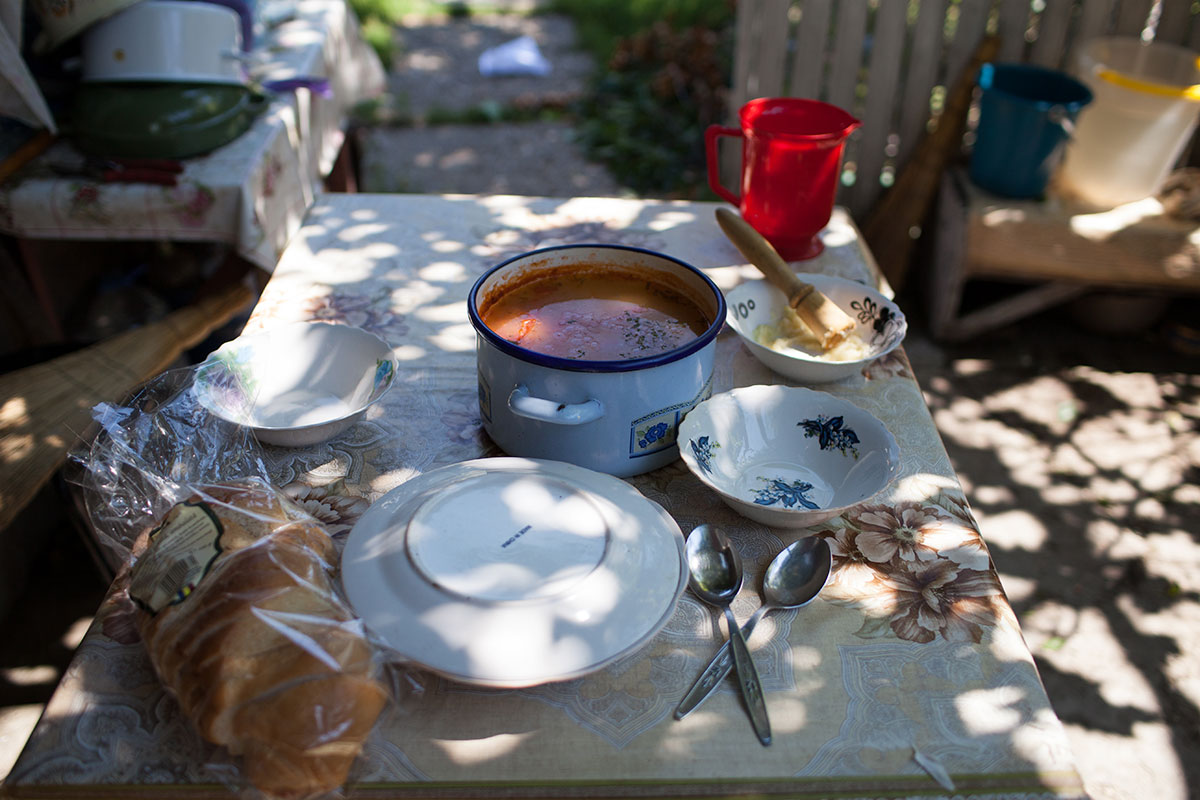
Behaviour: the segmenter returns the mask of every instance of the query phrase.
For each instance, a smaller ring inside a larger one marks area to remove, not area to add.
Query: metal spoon
[[[687,538],[685,550],[689,571],[689,585],[693,592],[704,601],[721,609],[724,613],[728,629],[734,664],[743,698],[747,706],[756,733],[763,746],[771,743],[770,727],[760,683],[743,636],[730,607],[730,603],[740,590],[743,580],[742,559],[724,533],[715,526],[703,524],[691,531]]]
[[[762,592],[765,603],[755,611],[742,628],[742,635],[748,639],[763,616],[770,610],[799,608],[806,605],[818,596],[830,576],[832,557],[828,544],[822,537],[810,536],[793,542],[774,558],[764,574]],[[675,719],[681,719],[701,704],[733,668],[734,663],[729,646],[725,643],[681,700],[674,713]]]

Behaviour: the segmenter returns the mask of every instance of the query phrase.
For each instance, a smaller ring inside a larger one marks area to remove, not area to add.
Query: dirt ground
[[[1096,800],[1179,799],[1197,796],[1200,786],[1200,437],[1200,357],[1172,351],[1163,340],[1171,320],[1119,339],[1090,332],[1063,314],[1052,312],[977,340],[949,347],[911,336],[906,345],[938,427],[965,488],[1037,663],[1052,704],[1067,728],[1085,785]],[[1170,316],[1182,322],[1191,304],[1181,300]]]
[[[1038,663],[1050,700],[1066,726],[1088,791],[1097,800],[1181,800],[1200,796],[1200,353],[1175,343],[1171,335],[1198,322],[1192,299],[1176,297],[1163,318],[1121,335],[1093,330],[1107,320],[1094,300],[1048,312],[964,343],[935,342],[922,330],[919,262],[898,299],[914,323],[905,347]],[[424,192],[495,191],[545,195],[623,194],[603,169],[587,162],[571,140],[569,126],[527,122],[527,127],[504,125],[370,129],[359,133],[363,190]],[[578,91],[590,65],[574,50],[571,27],[558,18],[482,18],[409,25],[397,32],[404,54],[392,72],[390,89],[410,110],[472,105],[541,93],[558,96]],[[24,606],[52,605],[53,638],[23,614],[13,613],[0,624],[0,778],[34,722],[101,590],[81,562],[77,535],[60,526],[47,533],[50,542],[36,572],[54,580],[33,580]],[[475,62],[481,50],[523,34],[532,35],[555,67],[547,77],[481,79]]]

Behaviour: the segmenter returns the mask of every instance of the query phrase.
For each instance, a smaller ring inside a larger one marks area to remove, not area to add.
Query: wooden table
[[[760,572],[781,547],[801,534],[827,537],[835,553],[835,573],[819,599],[802,610],[773,612],[751,639],[776,736],[770,748],[758,744],[731,681],[682,722],[671,711],[716,645],[721,628],[713,610],[685,591],[668,625],[643,649],[588,677],[526,689],[498,690],[463,686],[411,667],[402,671],[395,710],[381,719],[351,775],[353,797],[700,797],[733,795],[862,798],[938,796],[953,792],[973,797],[1083,797],[1072,756],[905,354],[900,350],[849,379],[821,387],[874,413],[891,429],[902,448],[901,476],[878,500],[805,532],[772,529],[737,516],[678,461],[628,481],[671,513],[683,531],[709,521],[731,532],[749,571],[733,610],[742,621],[757,607]],[[332,195],[319,198],[277,267],[246,327],[252,331],[296,320],[333,319],[365,328],[390,340],[401,364],[398,384],[364,420],[336,440],[300,449],[266,448],[271,479],[310,506],[340,538],[382,494],[419,474],[461,460],[500,455],[480,426],[474,357],[475,335],[466,315],[466,293],[481,272],[509,256],[553,243],[610,242],[657,249],[703,268],[724,290],[756,275],[715,225],[714,204],[486,196]],[[230,796],[217,771],[222,756],[199,739],[160,686],[140,645],[124,634],[118,579],[11,774],[6,789],[14,797]],[[824,234],[826,251],[804,268],[879,284],[878,271],[845,212],[839,209]],[[713,390],[784,381],[758,363],[727,328],[718,338]]]

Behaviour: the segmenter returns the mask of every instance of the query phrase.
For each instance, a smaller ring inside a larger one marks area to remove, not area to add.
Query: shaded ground
[[[911,338],[906,347],[1039,667],[1052,704],[1067,727],[1081,772],[1093,797],[1103,800],[1194,797],[1200,782],[1200,434],[1200,359],[1167,349],[1157,327],[1120,340],[1089,333],[1061,315],[1047,314],[976,341],[949,347]],[[1181,304],[1171,312],[1182,319],[1187,309]]]
[[[1120,338],[1092,333],[1058,310],[969,342],[942,346],[923,334],[920,317],[919,264],[900,301],[915,323],[905,346],[1040,668],[1050,699],[1069,732],[1084,781],[1096,800],[1179,800],[1200,794],[1200,733],[1200,358],[1170,348],[1161,323]],[[540,195],[621,194],[620,186],[575,148],[565,122],[369,129],[360,138],[364,188],[416,192],[503,191]],[[579,89],[572,52],[570,27],[540,17],[533,29],[527,20],[452,22],[408,27],[408,59],[400,62],[390,85],[415,108],[468,109],[499,98],[554,101]],[[103,587],[89,578],[90,563],[70,525],[52,521],[43,533],[50,543],[22,601],[0,629],[0,776],[15,743],[23,742]],[[525,33],[533,35],[556,68],[549,78],[480,78],[473,65],[481,49]],[[1190,301],[1176,299],[1166,322],[1195,323]],[[32,624],[30,611],[46,612],[47,620]]]
[[[543,121],[524,123],[497,123],[486,125],[446,125],[433,128],[374,128],[363,130],[358,138],[361,155],[361,192],[413,192],[430,191],[421,187],[437,186],[440,193],[489,193],[531,195],[544,194],[549,183],[559,188],[559,193],[580,196],[612,196],[621,194],[621,187],[604,167],[586,160],[572,139],[572,128],[567,122]],[[397,160],[403,161],[403,169],[397,169]]]

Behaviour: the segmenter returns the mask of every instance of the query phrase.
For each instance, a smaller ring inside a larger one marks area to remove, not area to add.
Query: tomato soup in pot
[[[697,304],[678,291],[657,282],[653,273],[637,273],[601,263],[573,265],[546,271],[513,288],[501,292],[481,309],[482,322],[498,335],[522,347],[547,355],[580,360],[627,360],[669,352],[697,338],[712,323]]]
[[[472,287],[467,310],[477,333],[477,360],[481,417],[488,435],[510,455],[560,460],[622,476],[640,474],[678,458],[675,438],[679,421],[687,411],[711,394],[714,342],[726,315],[723,294],[700,270],[669,256],[640,248],[592,244],[555,247],[526,253],[492,268]]]

